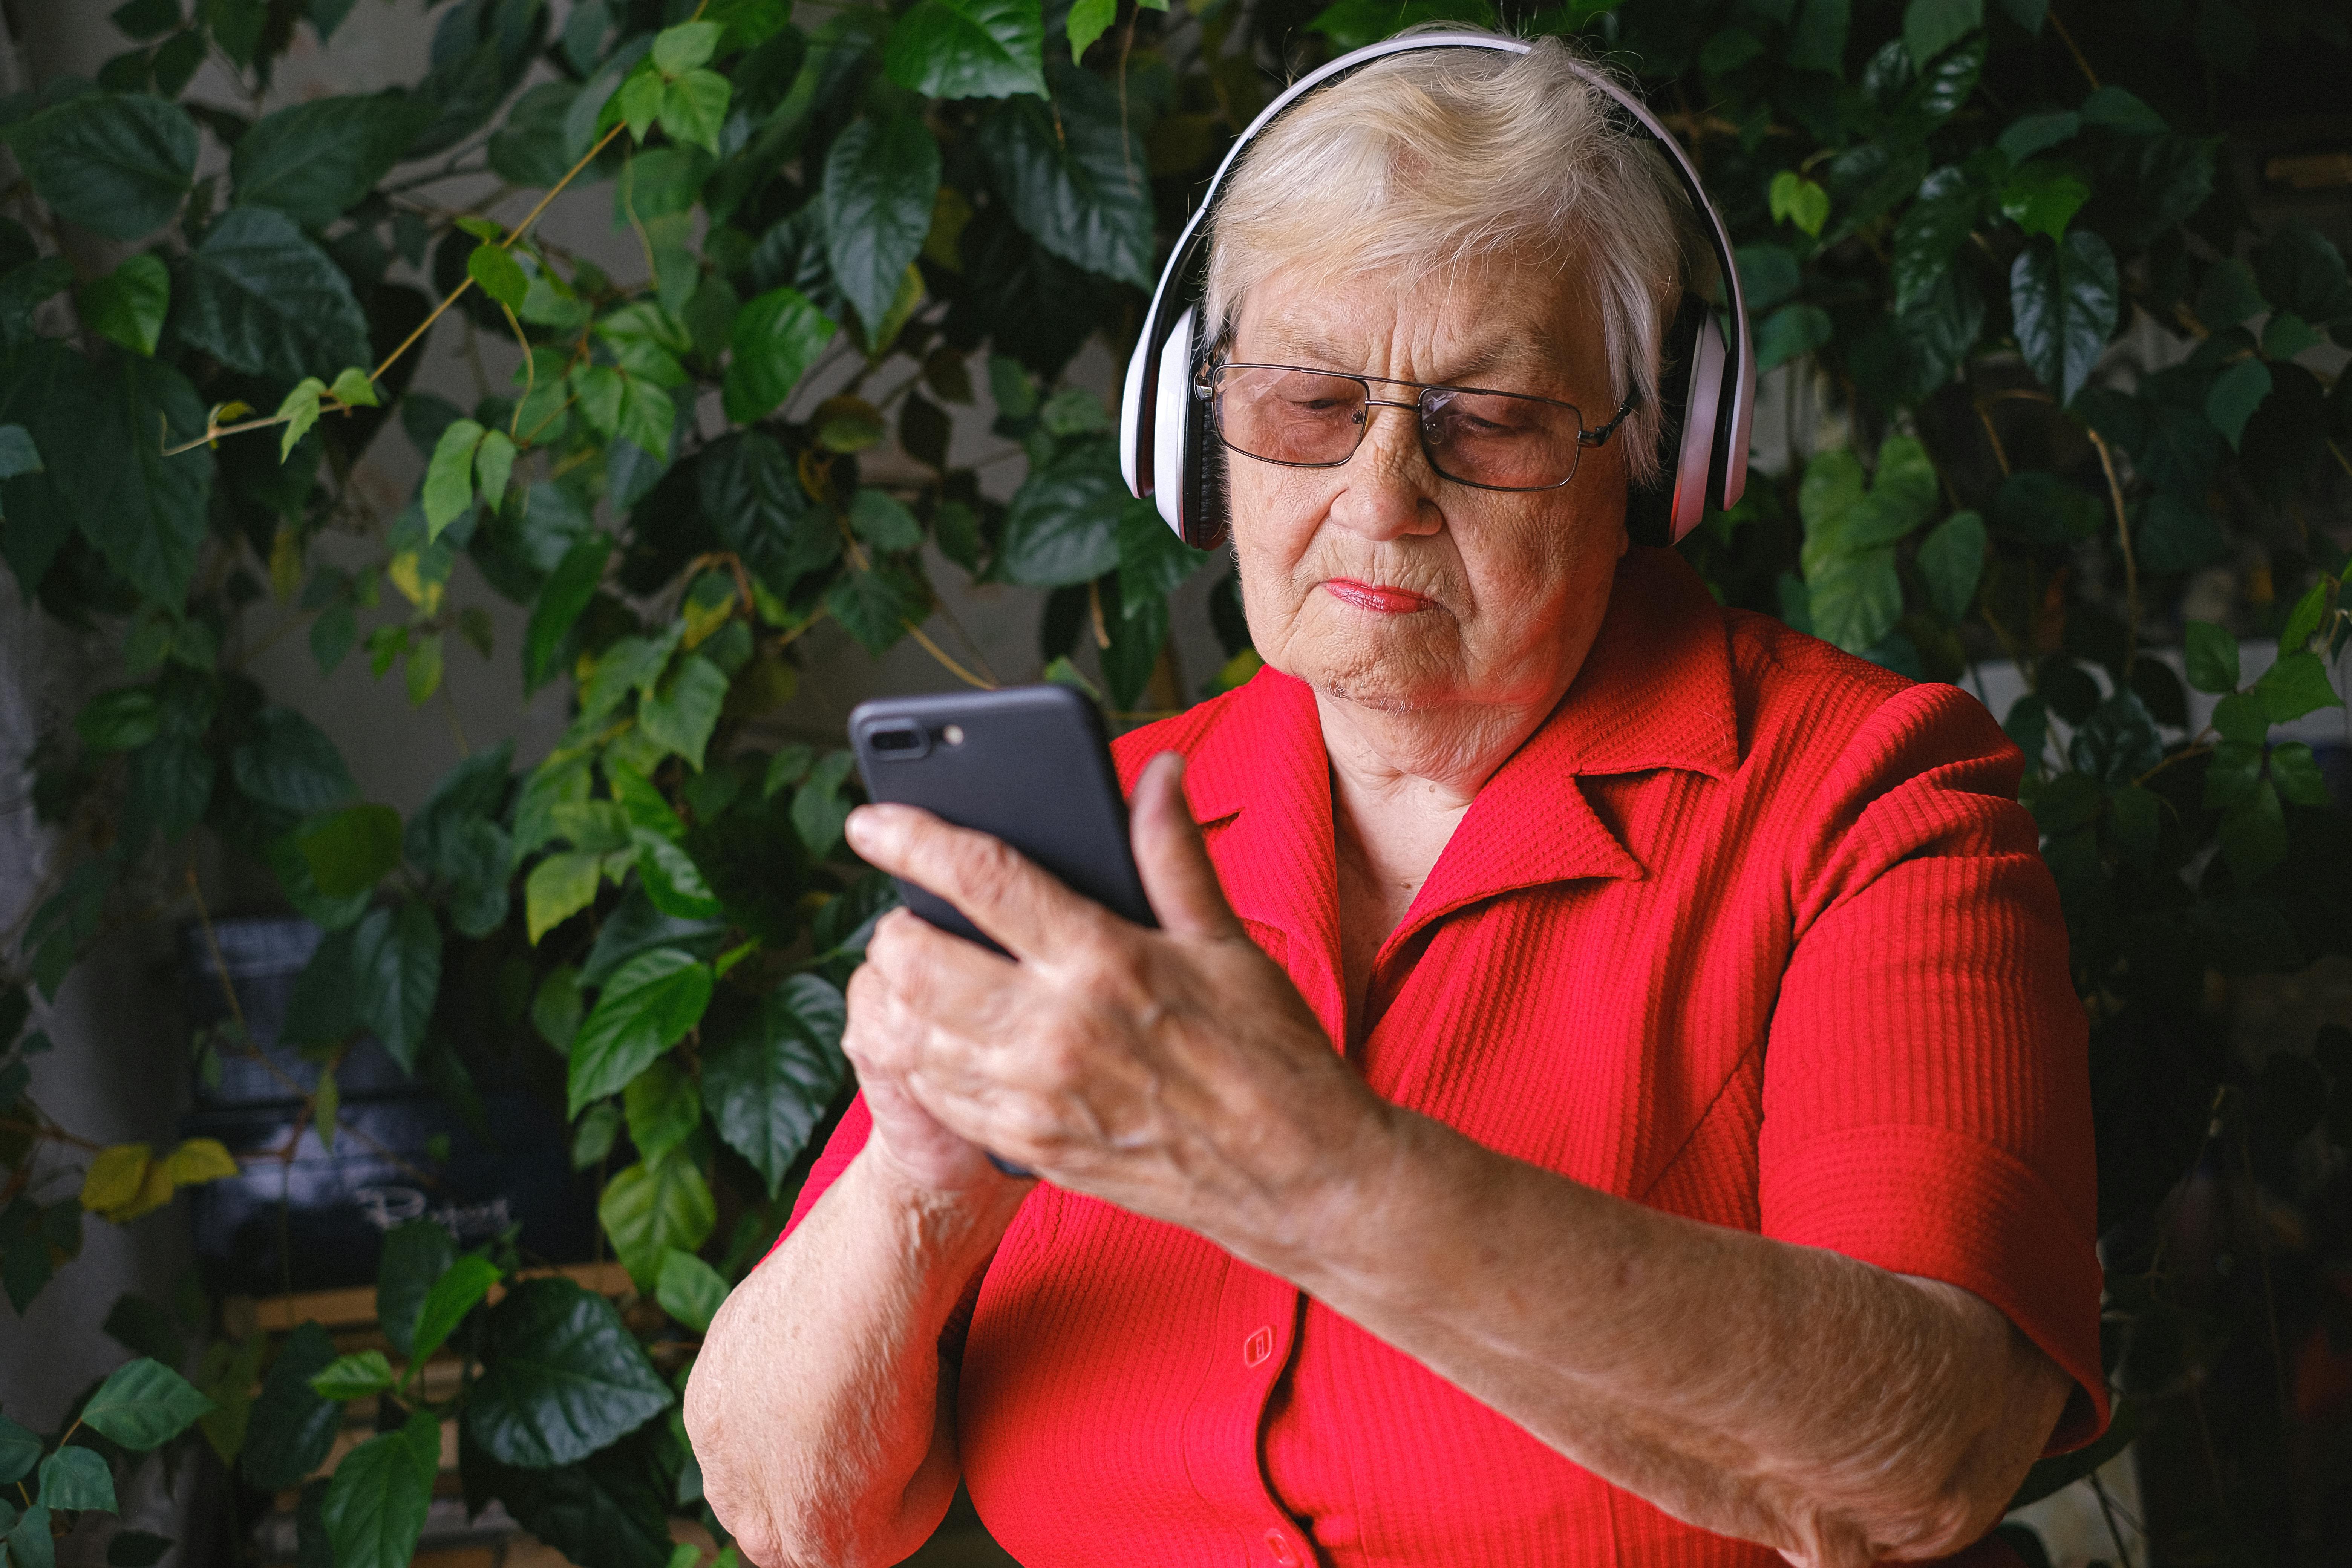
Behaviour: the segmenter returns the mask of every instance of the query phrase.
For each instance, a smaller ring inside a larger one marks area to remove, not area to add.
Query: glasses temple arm
[[[1586,447],[1597,447],[1603,445],[1636,407],[1639,401],[1638,393],[1628,396],[1608,423],[1595,429],[1580,431],[1579,443]]]

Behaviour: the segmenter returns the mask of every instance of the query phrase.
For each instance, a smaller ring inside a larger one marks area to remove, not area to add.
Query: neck
[[[1562,694],[1550,690],[1524,702],[1461,703],[1399,710],[1371,708],[1318,688],[1316,692],[1320,725],[1333,774],[1336,805],[1344,817],[1364,811],[1410,809],[1458,817],[1485,783],[1545,720]]]

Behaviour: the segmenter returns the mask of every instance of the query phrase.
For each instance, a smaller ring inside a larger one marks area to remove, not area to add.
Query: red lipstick
[[[1343,602],[1360,609],[1384,614],[1411,614],[1429,607],[1433,601],[1425,596],[1398,587],[1370,584],[1356,580],[1340,578],[1326,580],[1321,586]]]

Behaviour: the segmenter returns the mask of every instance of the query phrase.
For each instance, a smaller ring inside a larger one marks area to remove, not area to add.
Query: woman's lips
[[[1344,603],[1363,610],[1385,614],[1411,614],[1429,607],[1433,601],[1423,595],[1397,587],[1371,584],[1350,579],[1336,578],[1327,580],[1321,584],[1325,589]]]

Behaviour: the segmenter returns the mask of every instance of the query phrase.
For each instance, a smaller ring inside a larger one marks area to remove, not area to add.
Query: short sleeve
[[[2053,1453],[2090,1441],[2109,1417],[2098,1340],[2101,1271],[2095,1254],[2095,1180],[2085,1016],[2069,978],[2065,922],[2031,817],[2014,800],[2022,759],[1979,704],[1955,687],[1922,685],[1895,693],[1857,729],[1808,801],[1788,854],[1797,940],[1773,1016],[1765,1058],[1759,1198],[1765,1234],[1967,1289],[1999,1309],[2080,1385],[2049,1445]]]

